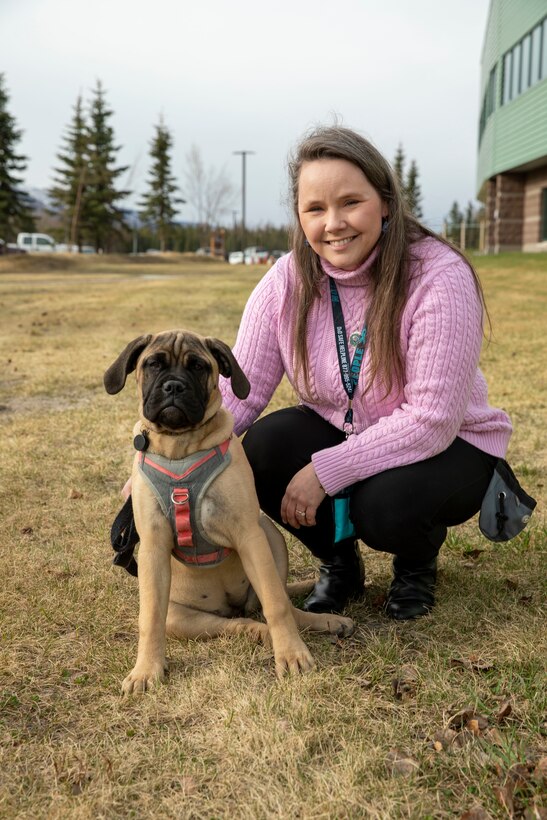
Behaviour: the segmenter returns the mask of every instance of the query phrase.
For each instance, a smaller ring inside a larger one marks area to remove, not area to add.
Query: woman
[[[408,211],[389,162],[365,139],[347,128],[321,127],[303,139],[289,165],[294,214],[293,251],[280,259],[257,285],[246,306],[233,352],[251,383],[250,397],[242,402],[232,394],[227,379],[222,386],[226,406],[234,414],[236,434],[246,433],[243,444],[253,470],[262,510],[294,534],[320,559],[320,578],[303,607],[314,612],[339,611],[363,590],[364,570],[356,538],[372,548],[393,554],[394,575],[386,603],[387,614],[396,619],[416,618],[429,612],[434,602],[437,556],[449,527],[466,521],[478,511],[497,461],[505,452],[512,428],[506,413],[488,406],[486,384],[478,366],[482,339],[483,297],[477,276],[465,258],[423,226]],[[299,397],[299,404],[259,418],[285,373]]]

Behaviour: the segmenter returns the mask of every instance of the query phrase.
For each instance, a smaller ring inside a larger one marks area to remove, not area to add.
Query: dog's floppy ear
[[[110,394],[115,394],[121,391],[125,385],[126,379],[128,374],[135,370],[138,358],[154,336],[150,335],[143,335],[130,342],[112,365],[107,370],[104,375],[104,383],[106,391]]]
[[[232,390],[237,397],[244,400],[249,395],[250,389],[250,385],[248,380],[235,358],[229,346],[223,342],[213,337],[207,337],[204,342],[218,363],[220,375],[231,378]]]

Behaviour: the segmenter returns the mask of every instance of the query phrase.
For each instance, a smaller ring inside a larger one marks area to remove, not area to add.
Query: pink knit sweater
[[[481,306],[471,271],[457,254],[436,239],[426,238],[412,246],[411,278],[408,298],[401,320],[401,346],[404,358],[405,382],[403,389],[384,398],[381,383],[375,383],[365,396],[363,389],[369,366],[367,347],[353,404],[355,434],[339,445],[316,452],[312,459],[318,478],[328,494],[333,496],[341,489],[384,470],[424,460],[444,451],[458,436],[490,454],[504,456],[511,432],[511,423],[504,411],[488,406],[486,383],[478,365],[482,339]],[[233,352],[252,385],[249,397],[243,402],[232,394],[228,380],[221,380],[225,404],[234,416],[237,435],[249,428],[266,407],[285,373],[299,396],[302,392],[295,380],[292,342],[296,305],[296,276],[292,253],[282,257],[256,286],[246,306]],[[313,401],[300,400],[340,430],[349,402],[342,384],[335,341],[327,275],[321,285],[321,296],[311,308],[308,325],[310,379]],[[351,336],[361,332],[372,292],[368,274],[375,252],[355,271],[342,271],[322,260],[324,271],[337,282],[352,356]]]

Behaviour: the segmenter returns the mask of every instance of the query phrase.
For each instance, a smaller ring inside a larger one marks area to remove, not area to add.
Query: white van
[[[41,233],[19,233],[17,237],[17,246],[29,252],[55,252],[56,248],[55,240],[51,236]]]

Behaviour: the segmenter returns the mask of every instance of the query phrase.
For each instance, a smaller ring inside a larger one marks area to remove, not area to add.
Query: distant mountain
[[[35,187],[24,187],[23,189],[30,199],[32,208],[38,213],[47,211],[53,214],[58,213],[59,209],[54,205],[47,189]],[[147,224],[141,220],[137,210],[133,208],[121,207],[120,209],[124,216],[125,221],[131,230],[139,230]],[[196,226],[195,222],[184,220],[174,220],[174,224],[184,227]]]
[[[57,210],[54,206],[47,190],[45,189],[34,187],[25,187],[24,190],[31,199],[33,208],[36,210]]]

